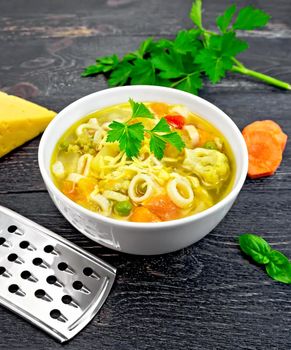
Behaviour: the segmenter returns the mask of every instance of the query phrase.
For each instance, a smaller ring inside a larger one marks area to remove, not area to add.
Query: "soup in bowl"
[[[52,122],[44,133],[39,150],[39,161],[41,172],[49,192],[56,205],[66,218],[80,231],[92,239],[113,249],[136,254],[158,254],[177,250],[197,241],[213,229],[229,210],[243,184],[247,170],[247,154],[246,147],[240,132],[233,122],[220,110],[205,100],[187,93],[167,88],[147,86],[133,86],[105,90],[89,95],[75,102],[63,110]]]

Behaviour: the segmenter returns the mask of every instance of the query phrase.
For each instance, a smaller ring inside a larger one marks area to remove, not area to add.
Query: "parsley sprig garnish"
[[[160,85],[175,88],[196,94],[203,85],[202,77],[207,77],[213,84],[218,82],[230,71],[253,77],[275,86],[291,90],[291,85],[285,82],[247,68],[244,64],[237,60],[236,56],[248,48],[248,43],[244,40],[237,38],[237,30],[253,30],[263,27],[268,23],[270,16],[262,10],[249,6],[237,10],[236,5],[232,5],[216,18],[217,32],[210,31],[204,28],[202,18],[202,0],[195,0],[192,6],[190,17],[194,24],[194,29],[179,31],[173,40],[164,39],[156,40],[149,38],[142,42],[138,50],[127,54],[120,60],[117,55],[97,58],[96,64],[87,67],[81,75],[85,77],[102,73],[106,75],[110,86],[114,86],[130,84],[134,85],[139,84]]]
[[[150,130],[145,129],[144,125],[140,122],[133,123],[133,120],[137,118],[154,119],[152,112],[142,103],[138,103],[129,98],[129,102],[132,110],[132,115],[129,120],[124,123],[114,121],[109,124],[110,131],[108,131],[107,142],[113,142],[118,141],[119,143],[120,150],[125,152],[128,157],[130,158],[138,156],[141,146],[146,134],[148,134],[150,138],[150,149],[154,154],[157,159],[161,159],[163,157],[167,142],[180,151],[186,146],[180,136],[177,132],[172,132],[165,118],[161,118],[159,122]]]

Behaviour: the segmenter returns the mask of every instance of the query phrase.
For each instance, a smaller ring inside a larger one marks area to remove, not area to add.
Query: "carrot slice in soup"
[[[173,220],[178,218],[180,215],[180,210],[171,200],[167,195],[163,194],[159,195],[151,198],[144,203],[144,206],[157,216],[163,221]]]
[[[89,195],[94,189],[97,183],[94,179],[85,177],[85,178],[80,179],[77,185],[77,188],[80,193],[85,197],[89,196]]]
[[[156,114],[160,117],[164,117],[169,111],[169,106],[167,104],[160,102],[161,103],[157,102],[158,103],[152,103],[151,102],[150,107],[154,112]]]
[[[76,184],[74,182],[67,180],[66,179],[63,183],[62,190],[63,193],[68,197],[73,200],[75,200],[77,199]]]
[[[270,131],[247,129],[245,128],[243,131],[243,135],[245,139],[248,150],[249,157],[249,161],[248,176],[251,178],[257,178],[265,176],[269,176],[273,174],[279,166],[281,162],[282,158],[282,145],[278,140]]]
[[[62,191],[66,196],[73,200],[77,202],[82,201],[86,201],[86,200],[89,195],[94,189],[95,186],[97,182],[95,180],[88,178],[81,178],[78,183],[75,183],[71,181],[67,180],[65,180],[63,184]]]
[[[199,147],[203,146],[207,141],[211,141],[213,140],[215,136],[211,133],[203,129],[198,128],[199,137],[199,141],[198,146]]]
[[[144,207],[135,207],[129,219],[130,221],[135,222],[160,222],[161,220],[153,213],[148,209]]]
[[[284,151],[288,137],[287,136],[282,130],[280,126],[275,122],[271,120],[263,120],[261,121],[256,121],[250,124],[244,128],[243,132],[247,132],[253,130],[259,130],[270,131],[276,139],[280,142],[282,151]]]

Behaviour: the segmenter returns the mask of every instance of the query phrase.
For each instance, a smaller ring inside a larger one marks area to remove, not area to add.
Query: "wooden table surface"
[[[118,275],[112,291],[101,311],[83,331],[64,347],[68,349],[241,349],[291,349],[291,287],[271,280],[260,267],[251,263],[242,256],[237,244],[238,235],[247,231],[262,235],[274,246],[291,258],[291,196],[291,149],[289,140],[283,162],[275,176],[254,181],[247,180],[234,206],[220,225],[204,239],[192,246],[172,254],[153,257],[130,256],[107,249],[89,240],[73,228],[60,214],[50,199],[38,170],[37,153],[40,137],[21,147],[0,160],[0,203],[51,229],[117,267]],[[10,0],[0,2],[0,89],[23,97],[58,111],[73,101],[87,94],[108,87],[104,78],[80,79],[80,73],[83,67],[93,62],[95,57],[115,53],[121,54],[135,49],[141,40],[149,36],[160,37],[172,37],[177,30],[192,26],[188,16],[192,0],[81,0]],[[200,95],[214,103],[232,117],[240,128],[255,120],[271,118],[278,122],[291,137],[291,94],[244,77],[230,75],[216,86],[206,85]],[[291,82],[291,0],[237,0],[238,5],[252,4],[267,10],[272,16],[272,22],[263,30],[243,34],[250,42],[250,49],[240,57],[249,67]],[[62,345],[7,310],[0,308],[0,349],[61,349]],[[206,25],[213,29],[213,18],[232,1],[222,0],[204,0],[204,16]]]

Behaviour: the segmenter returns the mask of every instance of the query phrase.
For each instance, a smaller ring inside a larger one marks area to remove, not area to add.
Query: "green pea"
[[[127,200],[125,201],[117,202],[114,206],[114,210],[116,213],[117,214],[121,216],[128,216],[130,213],[132,209],[132,204]]]
[[[203,145],[203,149],[204,148],[212,150],[218,150],[216,143],[213,141],[208,141]]]
[[[63,151],[67,151],[69,146],[69,142],[67,141],[63,141],[63,142],[59,144],[59,149]]]

